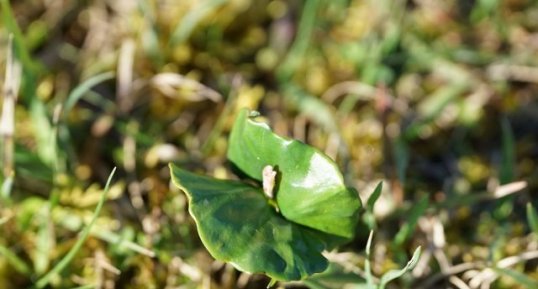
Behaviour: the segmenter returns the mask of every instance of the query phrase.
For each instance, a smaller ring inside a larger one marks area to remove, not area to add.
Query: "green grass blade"
[[[394,244],[400,247],[410,236],[415,228],[419,218],[423,215],[427,208],[429,203],[428,196],[425,196],[420,199],[418,203],[416,204],[410,209],[409,216],[406,223],[402,226],[400,230],[395,237]]]
[[[4,246],[0,245],[0,256],[4,256],[9,264],[12,265],[15,270],[22,274],[26,275],[30,275],[31,271],[27,264],[22,260],[15,254],[10,250]]]
[[[14,181],[14,180],[13,176],[8,176],[8,177],[4,179],[2,184],[0,187],[0,199],[3,200],[8,200],[10,197]]]
[[[274,287],[278,281],[279,280],[273,279],[271,279],[271,280],[268,284],[266,288],[268,289]]]
[[[372,274],[370,260],[371,246],[373,238],[373,230],[371,230],[367,241],[366,248],[366,257],[364,267],[365,265],[365,273],[366,287],[370,289],[375,289],[375,286],[373,280],[373,276]]]
[[[414,268],[418,262],[421,252],[421,247],[419,246],[414,252],[412,257],[410,261],[407,263],[405,267],[400,270],[393,270],[389,271],[382,276],[380,282],[379,287],[377,288],[381,289],[385,288],[386,284],[387,284],[391,281],[401,277],[402,276],[406,273],[414,269]]]
[[[56,148],[53,139],[55,136],[53,128],[48,116],[47,109],[45,105],[41,100],[36,99],[31,102],[30,107],[30,111],[32,119],[32,124],[35,131],[35,138],[37,142],[37,151],[40,159],[50,167],[53,167],[56,163]]]
[[[13,14],[9,1],[5,0],[0,0],[1,13],[3,22],[9,32],[13,34],[14,45],[16,55],[23,65],[23,72],[24,76],[20,94],[30,103],[30,111],[36,139],[38,153],[42,160],[50,166],[55,165],[54,158],[55,154],[54,147],[51,146],[51,138],[54,134],[47,114],[45,105],[41,99],[37,98],[36,93],[36,87],[38,82],[39,76],[45,69],[39,61],[33,59],[29,50],[25,42],[23,34]]]
[[[402,186],[404,186],[406,181],[406,173],[409,163],[409,150],[407,141],[403,137],[399,137],[394,141],[392,150],[396,164],[396,167],[398,179]]]
[[[200,21],[227,2],[226,0],[208,0],[203,3],[197,5],[196,9],[192,9],[179,23],[174,30],[171,37],[170,43],[173,45],[177,45],[182,43],[187,40]]]
[[[359,289],[355,286],[358,284],[364,284],[365,279],[357,274],[357,272],[350,271],[349,268],[345,268],[345,267],[334,262],[331,262],[327,270],[318,274],[313,275],[302,281],[304,285],[311,289],[338,289],[352,287],[350,288]]]
[[[494,271],[499,274],[502,275],[508,276],[515,280],[520,285],[522,285],[529,289],[538,288],[538,280],[536,280],[526,275],[525,274],[515,270],[507,268],[493,268]]]
[[[73,149],[70,144],[70,133],[66,126],[63,122],[69,114],[78,101],[83,97],[90,103],[94,103],[108,111],[109,106],[100,95],[91,90],[93,87],[103,82],[114,78],[115,76],[114,72],[110,71],[95,75],[87,79],[72,90],[64,102],[62,111],[59,119],[55,120],[52,128],[54,137],[52,137],[51,146],[55,151],[54,154],[55,157],[54,164],[56,164],[56,173],[64,174],[67,164],[66,160],[76,158]],[[62,151],[59,151],[60,147],[64,147]]]
[[[374,230],[377,226],[375,216],[373,210],[374,212],[374,207],[381,194],[383,186],[383,182],[382,181],[377,184],[377,185],[373,192],[369,197],[366,204],[366,210],[363,215],[363,221],[366,223],[370,230]]]
[[[308,93],[299,87],[293,84],[286,84],[283,88],[286,101],[293,107],[299,111],[305,116],[312,120],[315,124],[320,126],[325,130],[329,132],[338,132],[338,125],[333,113],[329,105],[318,98]]]
[[[57,263],[55,267],[51,270],[44,276],[37,281],[36,286],[38,288],[43,288],[48,285],[53,276],[60,273],[72,260],[76,255],[88,237],[91,229],[95,222],[104,204],[108,190],[109,190],[110,184],[116,170],[115,167],[110,174],[106,183],[105,188],[101,197],[95,209],[94,213],[90,222],[86,226],[81,233],[76,243],[62,259]]]
[[[38,221],[39,223],[36,236],[36,243],[35,241],[36,250],[35,255],[33,259],[34,263],[34,269],[36,274],[42,274],[46,272],[49,267],[50,263],[50,253],[53,248],[54,244],[54,234],[51,229],[52,227],[50,217],[50,212],[48,207],[42,207],[38,214]]]
[[[443,86],[428,96],[423,99],[418,106],[417,111],[419,115],[424,122],[430,122],[436,119],[440,114],[446,106],[455,101],[458,97],[462,95],[468,87],[466,83],[454,83],[451,85]]]
[[[319,282],[315,280],[306,280],[302,282],[310,289],[328,289],[328,287],[324,286]]]
[[[430,95],[424,98],[419,105],[417,110],[420,120],[411,124],[403,133],[405,140],[415,140],[424,128],[436,120],[441,113],[448,105],[457,101],[458,97],[462,96],[468,88],[468,83],[464,82],[457,82],[450,85],[440,88]]]
[[[374,191],[370,196],[368,199],[367,204],[367,210],[370,210],[368,211],[373,212],[374,206],[376,202],[380,196],[382,191],[383,185],[383,181],[379,182]]]
[[[286,83],[287,81],[293,74],[301,62],[308,47],[314,28],[316,21],[316,16],[320,2],[319,0],[311,0],[305,2],[298,28],[297,35],[289,52],[280,66],[278,67],[276,72],[278,80],[282,83]]]
[[[64,116],[68,114],[74,106],[92,87],[105,81],[114,78],[114,72],[106,72],[94,76],[86,80],[82,83],[77,86],[69,95],[64,105],[63,114]]]
[[[92,230],[91,235],[102,240],[106,242],[125,249],[131,250],[140,254],[148,256],[152,258],[155,257],[155,252],[140,245],[131,241],[125,239],[121,236],[114,232],[106,230]]]
[[[24,37],[22,32],[17,23],[10,5],[8,0],[0,0],[1,13],[4,24],[8,31],[12,33],[14,37],[14,45],[17,56],[21,61],[26,69],[35,72],[41,69],[40,65],[34,61],[33,61],[27,48],[24,42]]]
[[[0,0],[1,13],[4,24],[9,32],[13,34],[14,45],[16,55],[23,65],[23,70],[24,74],[23,83],[21,87],[21,94],[30,104],[30,109],[32,121],[34,128],[38,152],[42,160],[50,166],[55,164],[54,159],[55,154],[50,139],[54,134],[49,121],[44,103],[36,95],[36,85],[38,82],[39,76],[45,69],[41,63],[33,59],[29,50],[25,42],[23,34],[13,14],[9,1],[5,0]]]
[[[531,203],[527,203],[527,209],[526,207],[527,217],[530,229],[538,236],[538,214],[536,210],[533,207]]]
[[[236,98],[237,98],[238,94],[237,89],[240,87],[232,87],[232,91],[230,92],[226,101],[224,107],[208,137],[202,146],[201,150],[204,155],[208,154],[214,146],[216,142],[221,135],[227,119],[232,112]]]

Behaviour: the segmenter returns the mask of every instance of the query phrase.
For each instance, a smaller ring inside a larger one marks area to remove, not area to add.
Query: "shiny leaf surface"
[[[170,167],[173,182],[187,194],[189,201],[189,210],[196,223],[199,234],[203,243],[214,258],[231,263],[240,270],[252,273],[263,273],[277,280],[299,280],[326,269],[328,265],[327,261],[320,252],[325,248],[323,242],[317,237],[317,233],[311,229],[288,221],[279,214],[269,205],[261,189],[241,182],[226,180],[220,180],[194,174],[179,168],[171,163]]]
[[[298,141],[286,139],[273,133],[267,124],[255,121],[247,110],[242,110],[236,119],[229,141],[228,157],[239,169],[252,178],[261,181],[263,168],[268,165],[274,167],[277,172],[277,180],[275,186],[276,200],[282,214],[286,219],[320,231],[329,235],[344,239],[352,238],[358,220],[357,215],[360,203],[357,193],[353,190],[345,187],[342,176],[334,162],[324,154],[316,149]]]

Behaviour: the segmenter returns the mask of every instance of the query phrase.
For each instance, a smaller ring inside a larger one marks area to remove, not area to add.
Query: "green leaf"
[[[328,157],[316,149],[298,141],[284,138],[274,134],[266,124],[254,120],[247,110],[242,110],[239,114],[233,127],[229,142],[228,157],[239,169],[252,178],[261,181],[263,168],[268,165],[273,166],[277,172],[275,191],[277,204],[283,216],[290,221],[315,229],[327,234],[325,240],[327,244],[339,242],[353,237],[358,218],[358,211],[361,205],[358,195],[354,190],[345,187],[342,176],[334,162]],[[334,237],[342,239],[335,242]]]
[[[402,276],[406,273],[414,269],[414,268],[418,262],[421,252],[421,247],[418,247],[413,254],[411,260],[407,263],[405,267],[400,270],[391,270],[386,273],[382,276],[380,281],[379,288],[382,289],[391,281],[401,277]]]
[[[538,288],[538,280],[536,280],[530,277],[525,274],[515,270],[507,268],[492,268],[497,274],[508,276],[515,280],[519,285],[523,285],[527,288]]]
[[[286,220],[270,206],[261,189],[238,181],[220,180],[194,174],[179,168],[171,163],[170,167],[173,182],[185,192],[189,200],[189,211],[196,223],[199,235],[206,248],[214,258],[231,263],[240,270],[251,273],[263,273],[276,280],[299,280],[318,272],[324,271],[327,267],[328,263],[321,253],[325,246],[313,230]]]

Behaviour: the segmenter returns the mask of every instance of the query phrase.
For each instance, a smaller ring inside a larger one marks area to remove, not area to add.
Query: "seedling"
[[[201,240],[214,258],[231,263],[239,270],[252,273],[263,273],[276,280],[299,280],[326,269],[329,263],[321,252],[348,241],[353,237],[358,220],[358,213],[361,203],[356,191],[344,185],[343,178],[335,163],[319,150],[298,141],[284,138],[273,133],[265,123],[256,121],[257,114],[242,109],[235,122],[230,136],[227,156],[234,165],[249,177],[260,183],[258,187],[238,181],[216,179],[191,173],[174,165],[170,165],[173,182],[185,192],[189,200],[189,210],[196,223]]]

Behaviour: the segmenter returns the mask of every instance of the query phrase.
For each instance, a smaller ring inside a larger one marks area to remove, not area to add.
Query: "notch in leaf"
[[[189,201],[189,210],[196,223],[201,240],[214,258],[231,263],[240,270],[252,273],[263,273],[276,280],[299,280],[326,269],[329,263],[321,254],[323,250],[349,240],[353,236],[358,219],[357,215],[361,204],[357,192],[344,186],[343,179],[334,162],[318,150],[300,142],[283,138],[273,133],[266,124],[255,121],[253,115],[246,110],[242,110],[235,121],[229,141],[228,158],[248,176],[261,183],[257,187],[239,181],[219,180],[191,173],[171,164],[172,181],[187,194]],[[278,169],[271,196],[267,198],[261,185],[268,166]]]

